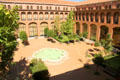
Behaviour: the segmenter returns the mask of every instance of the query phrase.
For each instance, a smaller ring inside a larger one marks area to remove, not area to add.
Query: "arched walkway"
[[[38,34],[38,33],[37,30],[38,32],[37,27],[37,23],[30,23],[29,26],[29,36],[37,36]]]
[[[24,31],[26,31],[26,25],[23,23],[19,23],[19,32]]]
[[[108,33],[108,27],[106,26],[101,26],[100,29],[101,27],[100,36],[100,40],[103,39],[105,39]]]
[[[115,45],[120,45],[120,27],[117,27],[113,28],[113,42]],[[120,47],[120,46],[119,46],[119,47]]]
[[[85,23],[83,23],[83,31],[82,29],[83,33],[88,32],[88,25]]]
[[[96,41],[96,36],[97,26],[95,24],[91,24],[90,27],[90,39]]]
[[[40,35],[43,36],[44,34],[44,30],[47,26],[48,28],[48,23],[46,22],[41,22],[40,25]]]
[[[80,33],[80,23],[78,22],[76,22],[76,34],[79,35]]]

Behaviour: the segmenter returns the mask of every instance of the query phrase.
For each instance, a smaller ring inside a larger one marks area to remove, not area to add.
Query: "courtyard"
[[[34,53],[39,50],[45,48],[57,48],[63,50],[64,50],[68,53],[67,57],[66,57],[60,61],[56,63],[44,62],[45,64],[48,68],[48,70],[50,74],[50,79],[53,80],[89,80],[87,79],[92,80],[108,80],[106,79],[115,80],[109,77],[111,76],[109,76],[104,73],[100,71],[101,73],[103,73],[98,76],[94,75],[95,68],[96,68],[91,59],[87,55],[88,49],[93,49],[94,47],[95,46],[88,45],[84,42],[77,42],[68,44],[56,42],[54,43],[52,43],[46,40],[48,39],[46,38],[41,37],[37,39],[33,38],[34,39],[29,39],[29,44],[31,45],[25,46],[19,41],[18,50],[15,51],[14,60],[14,62],[18,62],[23,59],[24,59],[29,62],[27,63],[29,64],[30,59],[33,54]],[[84,65],[88,63],[90,65],[90,69],[88,69],[84,68]],[[18,71],[21,67],[22,66],[18,66]],[[23,71],[22,74],[24,74],[23,72],[25,71]],[[24,65],[26,65],[25,63]],[[23,66],[22,67],[23,69]]]

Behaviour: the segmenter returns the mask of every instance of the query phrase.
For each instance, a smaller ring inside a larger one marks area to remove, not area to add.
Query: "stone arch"
[[[76,34],[79,35],[80,33],[80,23],[78,22],[76,22]]]
[[[96,37],[97,33],[96,30],[97,32],[97,26],[95,24],[91,24],[90,27],[90,39],[94,41],[96,41]]]
[[[38,34],[37,23],[33,22],[29,23],[29,36],[31,37],[39,35]]]
[[[114,24],[118,24],[119,22],[119,12],[115,12],[114,15],[113,20]]]
[[[47,26],[48,28],[48,23],[46,22],[41,22],[40,25],[40,35],[43,36],[44,34],[44,30]]]
[[[100,30],[100,41],[102,39],[106,39],[106,37],[108,33],[109,28],[107,26],[103,25],[100,27],[101,32]]]
[[[114,28],[113,29],[113,41],[114,45],[116,45],[117,46],[118,44],[120,48],[120,27],[116,27]]]
[[[19,27],[18,31],[21,32],[22,31],[26,31],[26,24],[24,23],[19,23]]]

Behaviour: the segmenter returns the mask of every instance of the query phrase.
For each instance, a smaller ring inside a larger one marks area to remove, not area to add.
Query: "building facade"
[[[44,28],[47,27],[50,29],[54,27],[54,20],[56,16],[59,16],[61,22],[66,20],[67,16],[68,15],[70,11],[74,11],[75,15],[74,17],[74,21],[76,22],[74,26],[74,31],[77,35],[78,34],[86,32],[88,33],[88,38],[93,40],[99,40],[105,38],[108,33],[111,34],[111,38],[112,37],[114,42],[116,43],[120,43],[120,3],[119,1],[107,0],[95,1],[97,0],[91,0],[80,2],[74,2],[59,0],[34,0],[36,1],[28,0],[3,0],[5,1],[0,1],[1,4],[4,4],[7,9],[11,9],[12,7],[16,5],[20,6],[19,13],[20,18],[19,23],[19,28],[18,32],[22,31],[26,31],[27,35],[30,36],[39,36],[44,34]]]

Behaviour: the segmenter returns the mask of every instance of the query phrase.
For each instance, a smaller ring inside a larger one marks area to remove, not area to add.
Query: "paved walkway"
[[[90,69],[88,70],[84,68],[83,69],[84,64],[88,62],[88,57],[86,57],[86,53],[88,49],[93,48],[93,46],[87,45],[83,42],[77,42],[73,44],[72,43],[67,45],[67,44],[57,42],[55,43],[48,42],[47,39],[43,38],[39,38],[41,39],[32,39],[29,41],[30,45],[29,46],[25,46],[20,43],[19,42],[18,49],[15,53],[14,61],[18,61],[22,58],[20,57],[25,58],[23,57],[27,58],[31,57],[34,52],[42,48],[57,48],[62,49],[68,52],[68,56],[69,56],[68,58],[64,60],[59,63],[55,64],[51,64],[45,63],[47,66],[51,76],[51,80],[107,80],[105,79],[110,77],[108,76],[103,73],[103,74],[99,76],[96,76],[92,73],[94,73],[94,71]],[[88,63],[92,65],[89,66],[94,69],[95,67],[91,61]]]

